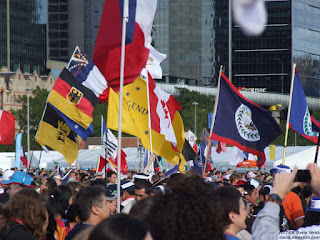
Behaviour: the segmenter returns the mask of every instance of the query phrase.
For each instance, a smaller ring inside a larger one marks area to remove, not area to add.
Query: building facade
[[[20,68],[22,72],[31,72],[36,71],[41,74],[47,74],[46,64],[47,40],[47,0],[30,0],[26,1],[12,0],[1,0],[0,5],[0,66],[6,66],[10,71],[14,71],[18,68]]]

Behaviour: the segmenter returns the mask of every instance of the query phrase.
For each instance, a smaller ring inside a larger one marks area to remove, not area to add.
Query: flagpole
[[[128,22],[129,13],[128,12],[128,0],[124,0],[123,11],[122,33],[121,53],[120,74],[120,81],[119,100],[119,104],[118,133],[118,158],[122,159],[121,158],[121,152],[122,140],[121,142],[122,134],[122,113],[123,97],[123,93],[124,71],[125,49],[126,26],[126,22]],[[120,179],[121,160],[120,160],[118,159],[117,164],[117,213],[120,213],[120,187],[121,177]]]
[[[150,116],[151,114],[149,94],[149,77],[147,74],[147,95],[148,111],[148,121],[149,129],[150,145],[150,155],[154,154],[153,153],[152,137],[151,126],[151,116]]]
[[[105,182],[107,182],[106,172],[106,168],[107,160],[108,153],[107,142],[108,144],[107,137],[107,127],[106,130],[106,141],[105,150],[104,165],[104,170],[103,175],[104,173]],[[101,142],[104,146],[103,139],[103,115],[101,115]],[[100,162],[100,156],[99,158],[99,164]]]
[[[215,120],[216,113],[219,97],[220,85],[221,75],[223,67],[223,65],[221,65],[220,68],[218,81],[216,94],[214,107],[213,111],[213,115],[211,125],[209,136],[209,140],[207,146],[207,150],[205,154],[205,165],[203,167],[203,178],[205,174],[205,170],[207,162],[208,153],[210,145],[210,137],[212,134],[214,124]],[[201,149],[201,146],[200,147]]]
[[[320,138],[320,127],[318,133],[318,138],[316,150],[314,162],[315,163],[317,164],[318,154],[319,150]]]
[[[287,143],[288,134],[290,118],[291,108],[292,100],[293,88],[294,82],[294,78],[296,66],[296,64],[294,64],[293,67],[291,83],[290,91],[290,95],[288,108],[287,119],[286,126],[285,139],[283,152],[282,161],[282,165],[286,164],[285,163],[285,159]]]

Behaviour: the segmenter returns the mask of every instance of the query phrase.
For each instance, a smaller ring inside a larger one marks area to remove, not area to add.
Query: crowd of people
[[[297,169],[292,170],[284,166],[280,166],[269,173],[258,171],[251,171],[244,173],[229,169],[225,173],[214,169],[207,173],[205,177],[189,172],[185,174],[175,173],[167,177],[161,171],[151,175],[146,171],[139,173],[132,171],[123,176],[121,182],[117,183],[117,173],[111,171],[104,175],[88,170],[70,170],[67,178],[62,178],[57,171],[19,171],[15,169],[7,170],[1,173],[0,218],[0,239],[76,240],[81,239],[132,239],[136,240],[165,239],[244,239],[288,239],[293,236],[297,238],[305,236],[320,237],[320,172],[316,164],[310,164],[308,168],[312,178],[309,184],[293,182]],[[120,204],[121,213],[117,213],[117,184],[120,184]]]

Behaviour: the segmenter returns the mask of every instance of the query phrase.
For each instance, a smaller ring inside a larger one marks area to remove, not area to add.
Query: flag
[[[117,158],[118,148],[118,141],[117,139],[111,131],[110,129],[106,128],[106,124],[103,118],[102,119],[102,133],[103,131],[102,140],[102,145],[105,145],[106,147],[107,155],[111,157],[113,164],[114,162],[116,166],[117,165],[118,157]],[[128,172],[128,165],[126,159],[126,155],[121,147],[121,171],[124,175],[125,174]]]
[[[21,154],[22,138],[22,133],[18,133],[16,136],[16,141],[15,158],[15,166],[19,171],[20,169],[20,158]]]
[[[12,145],[15,135],[15,117],[10,113],[8,111],[0,110],[0,144],[3,145]]]
[[[84,128],[84,129],[88,129],[93,120],[92,114],[95,106],[98,102],[98,99],[92,91],[77,81],[72,74],[67,69],[63,69],[61,73],[56,81],[50,94],[48,100],[48,102],[68,118],[73,121],[78,125]]]
[[[187,161],[194,160],[197,154],[196,153],[187,140],[186,139],[183,147],[182,152],[182,153],[184,157],[185,160]]]
[[[199,150],[193,162],[193,164],[192,171],[196,173],[201,174],[203,173],[203,167],[205,164],[205,153],[206,145],[204,141],[201,141],[200,143]]]
[[[196,136],[192,131],[188,130],[188,132],[185,132],[185,137],[188,141],[191,147],[193,147],[196,143],[197,138]]]
[[[216,151],[217,153],[226,152],[227,151],[226,144],[221,142],[218,142],[216,146]]]
[[[150,51],[149,56],[145,67],[142,71],[141,74],[146,80],[148,76],[148,71],[153,79],[162,79],[162,69],[160,65],[161,62],[166,58],[166,54],[163,54],[159,52],[151,46],[150,47]]]
[[[256,155],[261,158],[257,163],[260,167],[265,161],[264,148],[276,138],[281,135],[282,131],[280,127],[268,111],[256,104],[244,98],[223,73],[221,73],[221,78],[215,121],[211,138],[217,141],[236,146],[242,150]]]
[[[23,146],[21,146],[21,150],[20,159],[26,168],[28,168],[28,160],[25,153]]]
[[[78,155],[78,146],[76,142],[74,133],[64,120],[54,109],[51,104],[47,103],[47,105],[42,119],[39,125],[37,134],[36,135],[36,140],[41,146],[46,145],[59,152],[63,155],[68,163],[71,164],[74,162]]]
[[[141,71],[145,66],[147,62],[149,54],[149,49],[151,45],[151,31],[157,3],[157,0],[131,0],[129,3],[129,18],[127,23],[126,32],[125,60],[124,63],[124,85],[132,82],[140,75]],[[110,86],[117,92],[120,84],[120,70],[121,48],[123,5],[123,0],[117,1],[105,1],[104,7],[96,40],[93,57],[94,62],[104,76]]]
[[[292,130],[304,137],[316,143],[318,140],[320,123],[314,118],[310,114],[306,100],[303,88],[298,74],[295,71],[294,79],[292,97],[290,117],[289,125]]]
[[[169,170],[164,173],[164,178],[167,178],[168,177],[179,170],[179,164],[173,167],[173,168]]]
[[[74,52],[68,64],[67,68],[72,74],[78,82],[92,91],[99,100],[99,102],[106,102],[108,95],[108,84],[106,80],[100,71],[95,65],[91,59],[87,57],[87,55],[82,52],[78,46],[74,49]]]
[[[151,128],[157,132],[165,136],[165,140],[171,142],[175,148],[178,142],[177,141],[173,127],[172,122],[176,112],[182,109],[178,101],[171,95],[165,92],[158,87],[152,78],[150,74],[148,75],[149,87],[149,99],[150,103],[151,123]]]
[[[233,156],[231,160],[229,162],[230,165],[234,165],[235,166],[239,163],[245,160],[252,160],[256,161],[256,159],[254,155],[250,153],[245,152],[236,147],[233,147]]]
[[[74,121],[73,121],[68,117],[56,108],[55,107],[51,105],[54,110],[59,114],[71,129],[84,141],[86,141],[87,137],[93,133],[93,125],[91,122],[88,128],[86,129]]]
[[[146,149],[150,150],[150,138],[148,124],[148,111],[147,94],[146,83],[142,78],[138,77],[135,82],[124,86],[123,92],[124,92],[123,98],[122,121],[122,131],[135,136],[139,137],[141,143]],[[180,159],[178,155],[180,154],[184,143],[184,129],[182,120],[179,113],[176,111],[170,110],[171,106],[169,106],[169,110],[167,113],[166,123],[170,123],[169,128],[172,124],[172,128],[174,132],[174,137],[170,138],[171,139],[175,138],[177,142],[175,148],[172,142],[168,141],[164,135],[159,132],[160,123],[155,124],[159,127],[155,129],[153,124],[152,126],[152,138],[153,152],[158,155],[161,156],[174,165],[178,164]],[[112,89],[110,89],[108,109],[108,119],[107,123],[108,127],[118,131],[119,95],[115,93]],[[158,118],[159,121],[159,116],[155,117],[151,117],[151,122]],[[154,111],[151,111],[151,115],[158,114]],[[149,101],[152,101],[151,97]],[[183,166],[184,169],[184,163],[182,163]]]
[[[105,175],[105,172],[113,171],[116,172],[117,170],[116,171],[116,166],[115,166],[103,157],[100,155],[99,157],[97,171],[95,172],[103,172]]]

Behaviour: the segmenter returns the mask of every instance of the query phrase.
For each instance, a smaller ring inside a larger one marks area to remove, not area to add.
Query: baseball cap
[[[33,181],[34,181],[32,177],[28,174],[24,172],[15,172],[10,178],[10,179],[6,181],[2,181],[2,184],[6,185],[14,183],[30,187]]]
[[[241,180],[237,180],[239,181],[233,186],[238,187],[239,187],[247,182],[247,181],[243,179],[239,179]]]
[[[111,184],[107,187],[111,192],[111,193],[116,195],[117,193],[117,184]],[[121,186],[120,187],[120,196],[124,195],[123,194],[123,190]]]
[[[109,190],[111,189],[105,188],[105,194],[106,198],[108,201],[112,201],[117,198],[116,194],[113,193]]]
[[[287,173],[291,173],[292,171],[290,167],[285,165],[279,164],[281,165],[277,165],[276,169],[276,173],[280,173],[284,172]]]
[[[266,185],[262,187],[259,192],[259,195],[264,195],[262,196],[270,195],[270,192],[271,194],[273,188],[272,187],[271,185]]]
[[[314,197],[310,200],[310,204],[306,209],[306,211],[313,211],[320,212],[320,198],[318,197]]]
[[[123,180],[122,182],[121,180],[121,188],[124,190],[128,190],[133,192],[134,190],[134,183],[131,181],[127,180]]]

